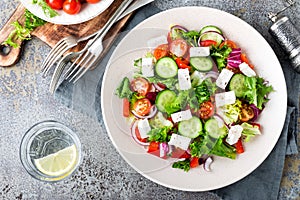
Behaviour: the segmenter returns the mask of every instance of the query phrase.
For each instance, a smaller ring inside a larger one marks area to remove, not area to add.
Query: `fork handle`
[[[88,48],[99,38],[102,42],[102,40],[106,34],[113,25],[118,19],[124,11],[133,1],[134,0],[124,0],[118,8],[109,19],[106,23],[99,31],[97,34],[92,40],[91,44],[87,45],[86,44],[86,48]]]

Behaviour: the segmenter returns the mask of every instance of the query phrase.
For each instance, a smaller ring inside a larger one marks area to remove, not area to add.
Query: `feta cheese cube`
[[[162,44],[166,44],[168,43],[167,38],[166,36],[162,35],[163,36],[156,37],[151,39],[147,41],[147,44],[149,48],[153,48],[153,49]]]
[[[226,139],[226,142],[231,145],[235,144],[241,136],[243,130],[242,126],[238,125],[234,125],[236,126],[231,126],[231,129],[230,127],[229,132]]]
[[[154,76],[154,72],[153,65],[154,67],[153,59],[151,58],[142,58],[142,74],[146,77],[152,77]]]
[[[249,77],[257,76],[256,75],[256,74],[254,70],[252,69],[251,68],[247,63],[244,62],[240,64],[239,67],[240,71],[245,75]]]
[[[172,135],[169,142],[167,143],[170,145],[174,145],[174,146],[182,149],[183,150],[187,150],[191,141],[191,138],[190,138],[176,134],[172,134]]]
[[[210,51],[209,47],[191,47],[190,50],[190,57],[206,57],[210,55]]]
[[[178,75],[179,89],[182,90],[187,90],[191,88],[191,82],[190,78],[189,71],[188,69],[178,69]]]
[[[172,121],[175,123],[185,120],[188,120],[192,118],[192,115],[190,109],[187,110],[178,112],[171,114]]]
[[[221,88],[224,89],[225,89],[230,80],[234,73],[231,71],[227,69],[223,69],[219,75],[216,81],[216,85]]]
[[[138,124],[138,128],[141,138],[143,139],[148,137],[148,133],[151,129],[150,125],[149,124],[148,119],[143,119],[139,120]]]
[[[236,97],[234,91],[229,91],[227,92],[219,93],[215,94],[215,95],[216,106],[218,107],[226,105],[235,103],[236,99]]]

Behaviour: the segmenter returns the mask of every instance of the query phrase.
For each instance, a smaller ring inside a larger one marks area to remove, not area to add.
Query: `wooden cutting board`
[[[73,35],[77,37],[83,37],[91,34],[99,30],[106,22],[119,6],[122,2],[122,0],[115,0],[106,10],[96,17],[86,22],[80,24],[70,25],[60,25],[48,23],[35,29],[31,34],[33,36],[41,40],[51,47],[52,47],[60,40],[65,37],[69,35]],[[0,45],[0,67],[8,67],[13,65],[17,63],[21,56],[24,44],[19,42],[21,47],[19,48],[12,48]],[[7,22],[0,31],[0,44],[5,41],[11,32],[15,28],[11,25],[14,21],[18,20],[20,24],[23,24],[25,19],[23,15],[25,10],[24,6],[20,4]],[[129,19],[132,14],[129,14],[114,25],[104,39],[105,40],[104,47],[104,52],[101,54],[105,54],[106,49],[107,51],[119,33]],[[84,42],[77,46],[71,50],[77,51],[81,49],[85,44]]]

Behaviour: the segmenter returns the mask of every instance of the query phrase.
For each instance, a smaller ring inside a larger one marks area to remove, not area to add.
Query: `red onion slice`
[[[137,127],[138,123],[139,120],[135,120],[132,124],[131,129],[131,135],[135,142],[141,145],[145,146],[151,144],[148,142],[143,142],[138,139],[136,135],[135,131]]]
[[[203,80],[207,79],[208,78],[212,78],[217,79],[219,75],[220,74],[214,71],[211,71],[207,73],[203,76]]]
[[[213,161],[212,157],[210,156],[208,157],[207,157],[203,165],[204,170],[207,171],[211,171],[211,168],[210,167]]]

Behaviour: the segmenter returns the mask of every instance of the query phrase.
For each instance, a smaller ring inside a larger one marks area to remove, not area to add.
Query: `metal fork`
[[[94,40],[93,44],[90,46],[86,45],[86,47],[82,53],[76,55],[80,55],[77,58],[66,72],[64,75],[65,79],[70,81],[71,82],[74,78],[74,83],[86,73],[97,59],[98,57],[101,53],[103,49],[103,44],[102,46],[103,39],[106,34],[117,19],[121,14],[123,11],[133,0],[126,0],[128,1],[124,1],[115,13],[108,21],[97,35]]]
[[[52,66],[70,49],[74,47],[80,43],[80,42],[85,41],[93,37],[103,30],[101,30],[100,28],[100,30],[90,35],[81,38],[70,35],[62,39],[54,46],[45,59],[42,64],[42,70],[43,78],[47,76]],[[115,21],[117,21],[125,16],[138,7],[142,6],[143,3],[141,3],[137,1],[135,1],[127,10],[123,12],[121,16]]]

